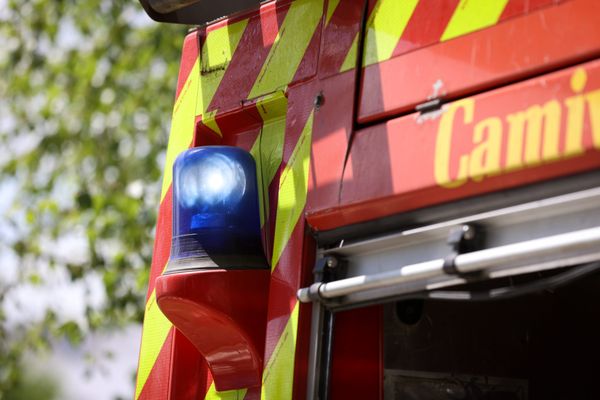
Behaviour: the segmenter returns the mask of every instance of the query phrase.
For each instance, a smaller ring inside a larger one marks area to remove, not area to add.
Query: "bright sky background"
[[[141,332],[141,326],[132,326],[122,331],[90,335],[79,349],[75,349],[68,343],[63,341],[55,344],[53,353],[46,357],[28,360],[35,370],[48,373],[55,378],[61,387],[60,400],[113,400],[118,396],[125,399],[134,399],[134,387],[132,383],[137,365]]]

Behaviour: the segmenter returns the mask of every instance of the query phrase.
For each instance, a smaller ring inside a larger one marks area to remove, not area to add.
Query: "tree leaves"
[[[177,74],[180,48],[186,27],[156,24],[148,19],[137,2],[100,0],[34,0],[26,2],[10,0],[0,14],[0,144],[6,151],[0,157],[0,183],[11,179],[17,182],[16,193],[8,206],[0,210],[0,250],[9,248],[19,261],[19,283],[10,286],[0,279],[0,304],[23,284],[48,285],[50,270],[68,274],[72,281],[87,282],[99,276],[104,284],[106,301],[101,305],[86,305],[86,324],[76,321],[65,321],[49,309],[43,321],[10,328],[0,306],[0,392],[9,390],[19,379],[9,378],[19,371],[19,360],[22,352],[44,349],[54,337],[65,337],[75,344],[81,341],[89,330],[110,328],[141,320],[152,250],[153,230],[160,192],[161,161],[164,155]],[[73,256],[83,250],[87,255]]]

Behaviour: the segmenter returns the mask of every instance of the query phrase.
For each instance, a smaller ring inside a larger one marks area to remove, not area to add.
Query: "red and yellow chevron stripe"
[[[147,297],[135,395],[135,399],[144,398],[151,398],[153,393],[163,392],[167,389],[163,382],[150,376],[163,376],[169,373],[169,360],[170,356],[169,345],[174,337],[171,323],[166,318],[158,308],[154,288],[154,281],[162,272],[168,260],[170,252],[171,222],[171,188],[172,172],[171,168],[165,167],[156,236]],[[193,135],[193,119],[190,124],[189,118],[193,118],[195,111],[196,92],[198,79],[197,74],[198,69],[197,65],[198,55],[197,46],[193,35],[189,35],[184,42],[183,51],[171,128],[172,132],[180,132],[180,135],[171,135],[167,152],[167,165],[171,165],[179,151],[188,147],[191,143]]]
[[[548,5],[555,4],[556,0],[497,0],[493,1],[483,0],[409,0],[405,1],[385,0],[376,0],[367,23],[363,66],[379,63],[407,52],[439,42],[443,42],[496,24],[512,17],[527,13]]]
[[[317,74],[322,28],[345,13],[352,0],[297,0],[262,6],[260,11],[228,21],[222,21],[203,30],[190,33],[185,41],[164,174],[154,255],[149,286],[137,380],[135,399],[229,399],[256,398],[285,400],[292,398],[299,307],[294,294],[300,284],[304,230],[303,211],[306,203],[314,109],[314,87],[307,90],[294,83],[306,81]],[[189,345],[159,310],[155,300],[154,281],[164,270],[169,257],[171,233],[171,201],[172,165],[178,153],[206,139],[197,137],[198,133],[212,135],[214,141],[246,147],[256,158],[263,190],[261,223],[272,246],[269,250],[272,260],[272,281],[269,303],[269,317],[262,389],[245,389],[222,393],[216,391],[206,367],[201,368],[207,379],[181,394],[177,391],[173,369],[182,360],[177,348]],[[360,15],[357,15],[353,31],[346,35],[345,46],[338,48],[329,65],[339,71],[345,56],[347,65],[353,63],[349,50],[357,29]],[[240,132],[226,138],[224,132]]]
[[[363,51],[363,70],[357,123],[366,123],[412,111],[416,106],[434,98],[441,98],[447,101],[531,76],[580,60],[595,52],[595,42],[587,38],[583,33],[594,29],[592,20],[585,17],[597,8],[596,2],[583,0],[500,0],[496,1],[474,0],[409,0],[401,2],[390,0],[370,0]],[[565,24],[568,14],[581,18],[581,23]]]

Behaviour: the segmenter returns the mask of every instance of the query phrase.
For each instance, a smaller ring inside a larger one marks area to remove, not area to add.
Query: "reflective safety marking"
[[[230,62],[248,23],[248,18],[212,31],[208,32],[200,54],[201,64],[201,71],[200,87],[198,91],[198,98],[196,110],[196,115],[203,115],[209,106]]]
[[[309,168],[313,119],[314,112],[311,113],[301,134],[297,144],[285,168],[282,173],[279,187],[277,208],[274,237],[272,264],[272,270],[274,270],[285,247],[300,217],[306,202],[309,172]]]
[[[144,316],[142,340],[141,344],[138,371],[136,386],[135,399],[138,399],[143,388],[162,348],[172,326],[170,322],[160,310],[156,301],[156,294],[153,290],[147,302]]]
[[[208,390],[204,399],[207,400],[243,400],[246,394],[247,389],[243,389],[226,391],[218,392],[215,387],[214,382],[210,386]]]
[[[509,0],[461,0],[450,20],[440,40],[445,41],[477,30],[491,26],[497,23],[501,15]]]
[[[379,0],[376,5],[367,23],[367,29],[365,41],[365,51],[363,65],[366,66],[377,63],[390,58],[414,11],[419,0]]]
[[[278,91],[259,100],[256,106],[263,121],[263,125],[260,133],[250,151],[256,161],[258,172],[257,177],[262,185],[259,196],[260,216],[261,226],[263,226],[265,221],[265,215],[269,214],[268,201],[263,200],[268,193],[268,188],[281,164],[282,160],[285,135],[287,107],[288,101],[283,91]]]
[[[292,3],[281,25],[274,43],[248,97],[255,98],[276,92],[256,102],[263,121],[263,128],[258,140],[258,153],[255,145],[251,151],[264,167],[263,184],[270,184],[281,165],[285,135],[287,103],[283,90],[294,77],[319,24],[323,20],[324,0],[297,0]],[[207,108],[211,103],[248,24],[247,19],[209,32],[196,61],[175,103],[165,166],[161,199],[163,201],[172,183],[172,166],[176,157],[192,144],[197,117],[202,117],[202,123],[219,134],[220,130],[215,118],[215,113],[207,113]],[[285,209],[278,208],[275,239],[278,255],[273,259],[278,260],[303,210],[306,200],[311,135],[313,118],[311,114],[285,170],[280,183],[279,204],[287,205]],[[154,291],[148,300],[146,312],[136,395],[137,400],[163,348],[172,326],[157,307]],[[291,398],[291,383],[293,379],[293,361],[296,341],[297,305],[278,343],[277,354],[284,356],[281,361],[275,353],[268,363],[274,367],[265,379],[266,391],[276,393],[273,389],[281,377],[289,376],[286,398],[276,394],[268,396],[270,400]],[[241,399],[247,394],[246,389],[218,393],[212,384],[205,396],[206,399]],[[330,4],[332,16],[337,0],[331,0]],[[288,371],[280,371],[278,365],[283,365]],[[283,362],[291,357],[289,364]],[[296,190],[299,194],[294,198]]]
[[[169,141],[166,156],[163,178],[161,196],[161,202],[162,202],[172,182],[172,167],[175,160],[178,155],[189,147],[192,141],[195,127],[196,103],[198,88],[199,74],[199,62],[197,59],[184,85],[174,106],[172,117]]]
[[[329,0],[328,2],[326,18],[326,25],[329,24],[331,18],[336,9],[340,2],[340,0]]]
[[[274,350],[263,372],[263,382],[261,395],[261,399],[266,400],[278,400],[291,399],[292,395],[294,372],[294,366],[297,335],[299,304],[297,301],[295,306]]]
[[[183,151],[189,148],[193,140],[196,116],[202,114],[212,98],[247,24],[248,20],[243,20],[209,32],[201,52],[201,56],[197,59],[184,84],[174,105],[169,139],[162,182],[161,204],[172,183],[172,166],[177,156]],[[172,325],[159,309],[156,303],[156,295],[153,290],[148,300],[145,313],[135,398],[138,398],[165,342]],[[204,124],[220,135],[220,131],[214,119],[214,115],[208,115]]]
[[[259,207],[260,221],[261,229],[264,225],[265,221],[266,208],[268,204],[265,200],[266,191],[263,184],[264,181],[263,176],[263,169],[261,159],[260,146],[261,138],[261,134],[260,132],[256,139],[249,152],[253,157],[255,161],[256,165],[257,173],[257,180],[261,185],[259,188]]]
[[[340,72],[344,72],[352,69],[357,66],[357,53],[358,45],[359,33],[357,33],[345,58],[340,69]]]
[[[367,22],[363,66],[367,66],[387,60],[391,58],[409,24],[421,24],[420,20],[415,22],[414,18],[419,18],[414,12],[420,0],[409,0],[405,1],[393,0],[378,0]],[[435,29],[442,29],[442,34],[438,41],[445,41],[494,25],[500,20],[509,0],[460,0],[447,24],[442,19],[431,22],[438,25]],[[421,0],[421,5],[435,7],[435,0]]]
[[[266,182],[270,183],[274,177],[282,161],[286,122],[287,103],[287,98],[283,92],[277,92],[274,96],[259,101],[257,105],[258,110],[264,122],[261,132],[261,156],[266,179]]]
[[[216,112],[212,111],[214,112],[209,112],[205,113],[202,117],[202,124],[209,128],[214,132],[220,136],[222,137],[222,133],[219,126],[216,121]]]
[[[247,24],[248,20],[243,20],[209,32],[202,48],[200,58],[203,61],[197,60],[188,77],[174,106],[162,185],[161,197],[162,201],[172,182],[172,166],[177,156],[189,147],[193,139],[195,127],[195,120],[197,115],[202,115],[210,102],[225,72],[226,66],[231,58]],[[220,133],[217,126],[215,132]],[[213,129],[209,122],[207,126]]]
[[[292,80],[308,47],[310,41],[321,19],[323,12],[323,0],[297,0],[292,3],[281,26],[268,56],[248,97],[253,98],[269,93],[277,89],[285,88]]]

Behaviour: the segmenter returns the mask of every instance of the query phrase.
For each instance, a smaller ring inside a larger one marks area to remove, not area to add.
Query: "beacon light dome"
[[[237,269],[254,268],[268,268],[262,245],[258,196],[258,188],[255,161],[249,153],[239,148],[227,146],[204,146],[185,151],[178,156],[173,167],[173,236],[170,261],[166,273],[211,268]]]
[[[180,177],[177,181],[180,206],[187,208],[202,207],[207,209],[219,207],[235,207],[244,195],[246,188],[246,175],[240,163],[220,153],[215,153],[195,163],[191,162],[185,163],[179,172]]]

